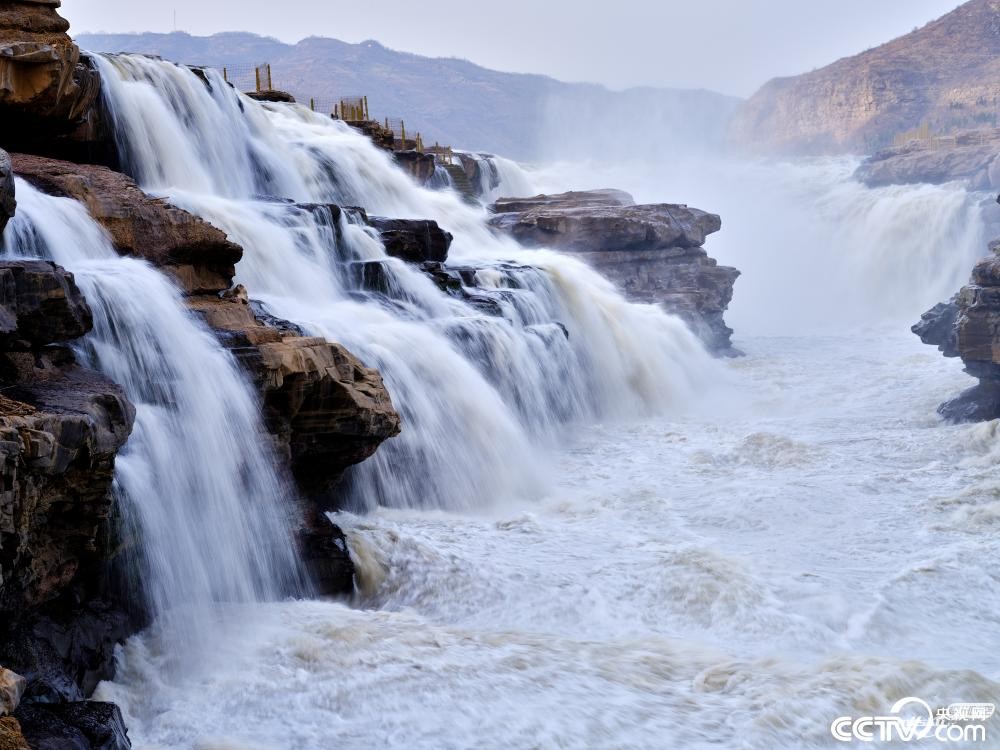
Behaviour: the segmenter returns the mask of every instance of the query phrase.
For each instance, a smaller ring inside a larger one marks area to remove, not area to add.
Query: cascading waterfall
[[[420,189],[386,155],[349,127],[300,107],[261,105],[237,94],[219,75],[140,56],[98,57],[124,162],[143,187],[223,228],[246,251],[237,278],[275,314],[347,346],[382,373],[404,421],[404,432],[353,473],[358,504],[464,508],[507,497],[531,495],[540,485],[536,449],[568,422],[640,413],[682,403],[714,366],[693,335],[677,320],[652,307],[629,305],[605,280],[576,260],[553,253],[528,251],[487,231],[482,210],[464,205],[453,193]],[[434,218],[455,235],[450,264],[478,267],[479,303],[495,314],[484,314],[476,304],[449,297],[419,270],[387,256],[377,236],[345,215],[335,220],[318,204],[363,205],[372,213],[403,218]]]
[[[137,553],[142,585],[159,624],[190,652],[215,626],[212,604],[245,603],[278,598],[300,590],[301,577],[288,530],[288,488],[274,470],[275,460],[268,454],[256,399],[228,353],[185,308],[181,294],[161,273],[142,261],[119,257],[101,228],[76,201],[42,194],[25,181],[17,180],[18,213],[4,235],[5,255],[51,259],[73,272],[94,314],[94,331],[84,338],[81,355],[123,388],[137,409],[136,428],[116,463],[116,487],[126,525],[142,540]]]
[[[928,307],[951,296],[965,282],[976,259],[985,254],[987,241],[997,233],[995,196],[971,193],[961,183],[905,185],[870,188],[852,178],[859,161],[852,157],[820,158],[792,162],[754,161],[702,156],[666,162],[639,158],[550,165],[530,172],[537,193],[616,186],[631,192],[639,203],[666,200],[710,207],[724,217],[725,230],[712,238],[712,253],[719,261],[744,271],[726,321],[741,333],[833,332],[878,321],[908,328]],[[595,151],[602,153],[606,145],[595,132]]]

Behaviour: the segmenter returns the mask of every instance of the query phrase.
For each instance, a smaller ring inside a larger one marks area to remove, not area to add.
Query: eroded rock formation
[[[12,158],[15,173],[44,192],[76,199],[85,206],[93,218],[107,230],[117,251],[123,255],[145,259],[169,272],[188,293],[206,293],[222,291],[230,287],[235,271],[235,264],[242,258],[242,248],[227,239],[225,233],[197,217],[158,198],[151,197],[141,190],[130,177],[103,167],[74,164],[35,156],[15,154]]]
[[[926,343],[940,347],[945,356],[962,358],[966,372],[978,379],[978,383],[954,399],[942,404],[938,412],[951,421],[979,421],[1000,418],[1000,241],[991,244],[991,256],[980,261],[975,267],[970,282],[950,302],[939,304],[925,314],[913,330]]]
[[[510,235],[527,246],[547,247],[573,253],[616,283],[632,301],[659,304],[668,311],[683,318],[712,351],[722,354],[736,354],[731,345],[732,330],[726,326],[723,315],[732,298],[734,284],[740,272],[733,268],[718,265],[702,247],[708,235],[722,228],[718,215],[680,205],[636,205],[627,192],[603,190],[500,200],[490,207],[495,214],[490,223],[497,231]]]
[[[379,373],[365,366],[344,347],[321,338],[305,336],[292,325],[265,315],[258,316],[242,291],[222,297],[195,297],[188,303],[212,328],[220,332],[223,341],[249,372],[261,393],[268,427],[302,489],[311,496],[322,495],[333,487],[347,468],[371,456],[383,441],[399,433],[400,421]]]
[[[100,120],[100,80],[98,74],[81,56],[80,50],[68,35],[69,23],[58,15],[59,0],[8,0],[0,6],[0,143],[10,150],[83,157],[99,143],[106,140]]]
[[[433,220],[418,220],[392,219],[380,217],[366,217],[369,225],[378,230],[388,255],[410,262],[417,263],[429,261],[434,262],[445,262],[454,236],[444,230]]]
[[[894,184],[914,184],[921,183],[940,184],[953,181],[963,181],[972,190],[1000,190],[1000,131],[991,130],[959,134],[952,138],[927,141],[914,140],[905,145],[882,150],[865,160],[856,172],[855,177],[870,187],[876,187]]]
[[[90,311],[71,275],[52,263],[41,261],[4,261],[0,263],[0,374],[0,472],[3,478],[0,509],[0,662],[27,677],[26,698],[52,700],[81,700],[100,680],[111,676],[114,642],[126,634],[128,615],[95,599],[108,569],[114,504],[110,493],[116,456],[131,432],[135,411],[120,388],[97,373],[81,368],[63,342],[84,335],[93,326]],[[83,614],[87,610],[106,609],[98,623]]]

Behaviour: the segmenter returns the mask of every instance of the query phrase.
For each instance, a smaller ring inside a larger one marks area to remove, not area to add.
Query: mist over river
[[[915,695],[933,705],[1000,701],[1000,545],[996,533],[1000,509],[998,424],[946,426],[934,412],[939,401],[971,384],[957,360],[944,359],[907,330],[924,309],[957,289],[989,238],[990,199],[953,186],[867,189],[852,181],[853,160],[791,164],[700,163],[697,170],[661,170],[618,162],[611,167],[556,165],[522,175],[540,189],[622,186],[642,200],[681,200],[722,213],[725,229],[708,244],[712,255],[743,270],[730,320],[745,358],[698,364],[697,386],[664,416],[607,418],[574,425],[544,447],[542,490],[519,498],[508,493],[464,510],[380,508],[333,518],[346,531],[359,573],[359,592],[352,602],[294,601],[219,609],[215,640],[196,667],[177,657],[172,640],[154,629],[127,642],[115,682],[102,684],[97,696],[121,704],[138,747],[259,748],[839,748],[829,729],[836,717],[885,713],[898,698]],[[977,747],[1000,747],[995,719]],[[914,746],[938,746],[932,737]]]

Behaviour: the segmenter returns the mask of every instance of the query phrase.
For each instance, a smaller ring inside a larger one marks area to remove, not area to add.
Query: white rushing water
[[[17,180],[17,214],[4,234],[5,255],[51,259],[72,272],[94,314],[94,331],[83,340],[82,355],[124,389],[138,411],[133,435],[117,459],[116,486],[128,533],[134,534],[138,581],[160,626],[170,625],[170,646],[190,656],[217,626],[210,605],[221,602],[246,603],[278,598],[299,591],[300,576],[288,529],[291,504],[285,483],[275,474],[275,461],[267,449],[256,398],[226,351],[185,308],[180,292],[159,272],[144,262],[119,257],[101,228],[76,201],[44,195],[22,180]]]
[[[708,249],[743,269],[734,317],[747,358],[723,365],[709,360],[682,325],[652,308],[628,305],[605,281],[573,259],[542,251],[527,252],[486,232],[482,212],[448,193],[418,189],[363,137],[301,108],[250,103],[208,73],[209,86],[187,69],[138,57],[100,61],[126,162],[141,184],[221,226],[247,250],[237,276],[274,313],[345,344],[382,372],[404,419],[404,432],[354,473],[355,511],[334,518],[348,532],[361,577],[356,601],[245,603],[212,611],[238,626],[214,641],[201,666],[178,675],[176,645],[147,632],[127,642],[116,678],[97,693],[122,705],[136,747],[161,748],[757,748],[769,750],[836,746],[828,727],[836,716],[881,712],[910,694],[937,706],[959,701],[1000,702],[998,490],[998,425],[943,427],[933,411],[939,401],[968,384],[958,364],[919,344],[904,325],[959,285],[985,240],[980,198],[951,187],[868,190],[849,180],[850,162],[785,166],[706,164],[700,177],[686,170],[601,170],[600,184],[564,184],[565,170],[533,175],[543,187],[624,186],[643,200],[680,200],[723,213],[727,228]],[[389,258],[369,231],[320,207],[285,202],[361,205],[377,215],[437,219],[455,235],[451,264],[475,263],[488,305],[502,318],[439,292],[425,276]]]

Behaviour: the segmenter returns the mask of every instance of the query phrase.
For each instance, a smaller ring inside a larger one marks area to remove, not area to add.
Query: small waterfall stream
[[[276,472],[276,460],[268,452],[256,397],[229,354],[185,308],[181,293],[159,272],[142,261],[119,257],[105,234],[81,205],[72,200],[44,195],[22,180],[17,180],[18,213],[3,235],[5,256],[49,258],[72,271],[94,314],[95,329],[82,342],[81,356],[123,388],[138,410],[134,432],[117,460],[116,485],[125,522],[137,536],[138,571],[153,614],[188,653],[195,644],[208,642],[207,636],[216,626],[212,605],[273,600],[301,590],[302,579],[288,529],[292,505],[285,481]]]

